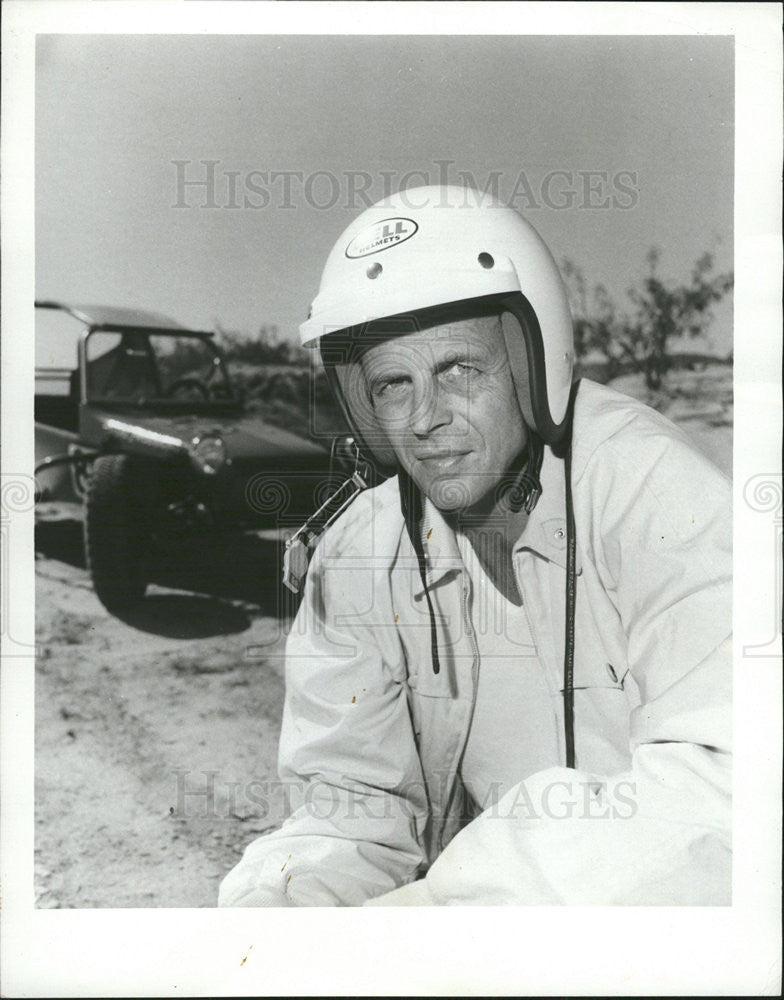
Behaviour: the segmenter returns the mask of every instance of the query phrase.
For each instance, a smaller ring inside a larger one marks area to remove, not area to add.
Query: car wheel
[[[148,520],[152,502],[145,485],[151,479],[143,464],[127,455],[105,455],[94,461],[85,499],[85,551],[95,593],[107,610],[114,612],[130,608],[143,598],[147,585],[146,566],[149,532]]]

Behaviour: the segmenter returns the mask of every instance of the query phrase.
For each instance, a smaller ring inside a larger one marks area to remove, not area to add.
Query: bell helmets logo
[[[346,257],[354,259],[373,254],[399,244],[412,237],[419,230],[416,222],[407,218],[396,217],[382,220],[365,228],[350,241],[345,250]]]

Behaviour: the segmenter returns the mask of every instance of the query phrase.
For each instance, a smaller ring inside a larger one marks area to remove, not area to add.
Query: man
[[[730,903],[730,506],[728,482],[670,422],[643,405],[588,380],[572,385],[572,324],[558,269],[535,230],[510,209],[452,187],[409,190],[370,208],[337,240],[302,335],[305,343],[319,345],[327,374],[363,453],[390,478],[360,495],[320,541],[309,566],[304,598],[287,643],[287,689],[280,748],[280,775],[301,799],[281,829],[254,842],[220,888],[222,905],[494,904],[726,904]]]

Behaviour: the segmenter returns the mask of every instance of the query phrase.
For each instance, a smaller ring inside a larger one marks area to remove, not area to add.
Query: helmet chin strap
[[[430,627],[431,653],[431,662],[433,673],[437,675],[440,671],[440,662],[438,648],[438,640],[434,609],[428,586],[425,554],[421,536],[422,512],[422,496],[419,488],[400,464],[398,471],[398,482],[401,508],[406,529],[413,546],[417,559],[419,572],[428,607]]]
[[[507,491],[505,499],[512,512],[516,513],[524,509],[529,515],[535,507],[542,492],[540,477],[544,448],[542,439],[534,432],[529,429],[526,447],[526,459],[516,478]]]
[[[406,528],[417,557],[419,572],[428,606],[431,636],[431,661],[433,672],[439,674],[440,666],[434,610],[427,582],[425,556],[421,537],[422,493],[400,464],[398,470],[398,482],[401,507]],[[511,510],[516,513],[522,509],[529,513],[533,510],[542,492],[540,478],[544,447],[542,440],[537,434],[529,431],[526,448],[526,459],[514,482],[507,489],[505,499]]]

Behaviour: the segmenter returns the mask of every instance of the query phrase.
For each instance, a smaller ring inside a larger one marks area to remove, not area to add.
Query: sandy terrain
[[[278,824],[284,813],[281,795],[264,783],[275,782],[275,761],[283,694],[281,651],[293,608],[278,587],[280,544],[275,532],[177,555],[160,567],[141,612],[126,622],[108,615],[93,594],[82,556],[78,507],[47,505],[39,509],[36,539],[38,659],[36,693],[36,893],[39,907],[215,906],[218,883],[252,837]],[[724,367],[698,374],[683,373],[674,378],[666,397],[657,401],[728,474],[731,466],[731,373]],[[618,389],[646,398],[638,379],[618,380]]]
[[[249,563],[237,549],[225,553],[216,572],[233,573],[237,597],[230,599],[152,585],[143,611],[131,622],[111,617],[94,596],[79,551],[79,522],[70,519],[52,520],[52,511],[37,532],[37,546],[48,554],[37,559],[37,639],[43,650],[36,669],[36,887],[39,906],[214,906],[219,880],[251,838],[282,818],[280,796],[268,795],[260,783],[275,778],[275,759],[283,694],[281,650],[287,620],[286,608],[277,609],[251,578]],[[256,573],[274,574],[278,545],[269,541],[254,568]],[[205,559],[214,566],[220,552]]]

